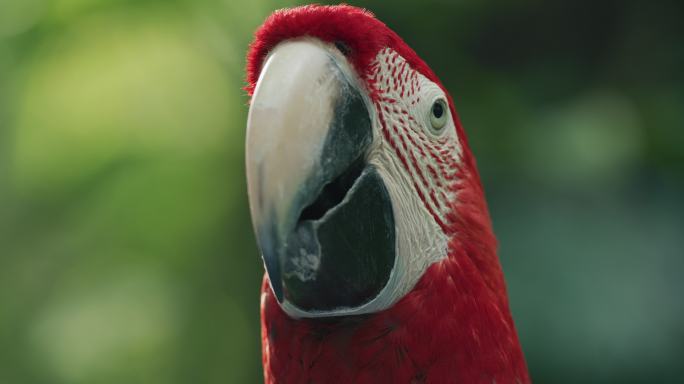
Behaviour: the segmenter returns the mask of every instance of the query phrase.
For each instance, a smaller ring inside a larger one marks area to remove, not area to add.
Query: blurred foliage
[[[272,10],[293,4],[287,1],[177,0],[0,0],[0,383],[248,383],[261,381],[258,313],[261,267],[251,231],[244,186],[243,145],[247,98],[242,90],[244,56],[253,31]],[[451,91],[478,158],[498,235],[514,313],[533,378],[540,383],[634,383],[679,382],[684,375],[684,279],[684,43],[684,7],[680,1],[449,1],[370,0],[351,3],[367,7],[397,32],[429,63]]]

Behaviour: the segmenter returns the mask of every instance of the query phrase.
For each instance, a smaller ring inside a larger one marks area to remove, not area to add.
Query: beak
[[[246,152],[246,165],[251,215],[258,243],[273,292],[285,311],[295,317],[323,316],[336,313],[341,309],[358,308],[374,299],[388,282],[395,260],[395,229],[391,201],[382,179],[375,168],[365,162],[373,140],[371,112],[365,93],[359,85],[347,60],[331,47],[314,40],[295,40],[282,43],[275,47],[264,64],[251,101],[247,127]]]

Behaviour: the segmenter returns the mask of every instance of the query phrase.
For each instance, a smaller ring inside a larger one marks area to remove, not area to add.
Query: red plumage
[[[326,319],[292,319],[279,307],[265,276],[262,288],[262,321],[261,325],[265,382],[271,383],[529,383],[527,369],[510,312],[503,275],[496,252],[496,243],[474,158],[468,146],[465,135],[449,95],[449,104],[463,151],[457,172],[459,181],[449,187],[459,198],[451,204],[446,232],[450,237],[448,257],[430,266],[411,292],[387,310],[368,315]],[[350,61],[361,78],[365,80],[369,73],[369,65],[381,49],[390,48],[404,58],[411,67],[444,89],[432,71],[396,34],[367,11],[345,5],[339,6],[308,6],[278,11],[269,17],[256,33],[248,55],[247,76],[247,92],[253,92],[263,61],[271,48],[287,39],[305,36],[315,37],[327,42],[341,41],[351,49]]]

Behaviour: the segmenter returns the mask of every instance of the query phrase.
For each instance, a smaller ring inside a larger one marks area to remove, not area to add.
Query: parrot
[[[256,31],[247,53],[245,89],[249,97],[245,141],[246,186],[255,239],[265,268],[260,294],[262,364],[265,383],[398,383],[525,384],[531,382],[509,305],[508,296],[482,183],[452,97],[426,63],[393,31],[368,10],[347,5],[306,5],[274,11]]]

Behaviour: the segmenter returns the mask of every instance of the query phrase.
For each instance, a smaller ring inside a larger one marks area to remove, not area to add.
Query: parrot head
[[[349,6],[312,6],[275,11],[257,31],[247,57],[247,90],[251,97],[246,136],[246,171],[252,221],[266,271],[261,298],[263,358],[266,383],[313,382],[342,383],[415,382],[530,383],[512,318],[487,206],[476,165],[449,93],[428,66],[390,29],[364,10]]]
[[[503,284],[479,177],[452,100],[433,72],[397,35],[365,10],[343,6],[308,6],[275,12],[257,32],[248,57],[248,92],[252,95],[247,125],[246,164],[251,215],[270,286],[281,308],[292,318],[348,316],[382,312],[409,294],[430,267],[454,256],[452,251],[455,246],[475,265],[480,278],[499,294]]]

